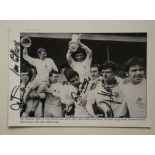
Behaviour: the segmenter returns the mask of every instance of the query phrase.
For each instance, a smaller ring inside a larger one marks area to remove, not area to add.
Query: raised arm
[[[73,64],[71,63],[75,60],[72,58],[72,51],[70,49],[67,51],[66,58],[69,64]]]
[[[24,47],[23,52],[23,57],[26,61],[28,54],[28,49]]]
[[[28,49],[24,47],[23,52],[23,56],[24,60],[31,64],[31,65],[35,66],[35,61],[36,59],[35,58],[31,58],[28,54]]]
[[[84,49],[86,53],[88,58],[91,59],[92,57],[92,50],[85,45],[79,41],[79,45],[80,45],[82,49]]]
[[[54,61],[51,59],[52,61],[52,69],[58,72],[58,69]]]

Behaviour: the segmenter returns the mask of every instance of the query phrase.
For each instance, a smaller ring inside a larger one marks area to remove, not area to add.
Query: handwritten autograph
[[[15,74],[19,76],[18,72],[19,74],[19,65],[15,64],[18,62],[19,62],[19,49],[20,43],[14,40],[14,45],[15,45],[14,49],[10,49],[10,54],[11,52],[10,57],[14,62],[15,63],[13,68],[11,68],[9,69],[15,73]]]
[[[20,61],[19,60],[19,48],[18,48],[20,44],[20,43],[14,40],[15,48],[14,49],[10,49],[11,54],[10,55],[11,59],[16,62]]]
[[[112,103],[116,104],[120,104],[122,103],[114,100],[115,95],[113,93],[111,88],[106,88],[102,85],[103,88],[107,90],[107,92],[103,91],[99,92],[101,93],[96,93],[98,94],[109,97],[109,100],[105,99],[104,101],[105,101],[111,104]]]
[[[17,93],[20,87],[20,85],[18,86],[16,86],[12,89],[10,97],[10,101],[14,101],[14,103],[10,105],[10,107],[11,109],[16,111],[19,110],[21,109],[19,108],[23,105],[24,101],[23,103],[23,98],[20,98],[16,96]]]
[[[13,66],[14,67],[9,69],[18,76],[19,76],[19,64],[17,64],[19,61],[19,51],[20,53],[19,49],[20,43],[14,40],[14,49],[10,49],[10,57],[14,63]],[[20,87],[20,84],[19,86],[15,86],[12,90],[10,96],[10,101],[11,101],[14,103],[10,105],[10,108],[13,110],[20,110],[20,108],[23,104],[23,99],[21,97],[17,97],[17,95],[16,95]]]
[[[75,102],[76,101],[77,103],[78,100],[81,96],[80,97],[81,93],[86,93],[86,91],[88,87],[90,79],[91,78],[85,79],[87,78],[84,78],[84,82],[82,83],[80,83],[79,88],[77,92],[78,93],[72,92],[71,91],[71,95]]]

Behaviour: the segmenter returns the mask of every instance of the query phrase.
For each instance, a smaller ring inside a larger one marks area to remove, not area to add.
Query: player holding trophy
[[[39,103],[39,95],[44,89],[48,84],[49,82],[49,72],[53,70],[58,71],[58,70],[52,58],[47,58],[47,53],[45,48],[39,48],[37,51],[37,52],[39,59],[37,58],[33,58],[28,55],[28,49],[31,45],[32,44],[31,39],[27,37],[23,37],[21,40],[21,43],[24,48],[23,51],[23,56],[24,60],[35,67],[36,67],[37,73],[37,74],[34,80],[33,80],[31,85],[27,91],[25,92],[23,100],[25,104],[26,103],[29,93],[33,91],[33,90],[37,90],[36,99],[34,101],[33,107],[29,115],[30,117],[34,117],[34,114],[37,107]]]
[[[78,73],[80,78],[80,81],[83,82],[84,78],[86,78],[90,77],[90,67],[92,60],[92,53],[91,49],[90,49],[85,45],[82,43],[81,44],[80,37],[82,35],[78,34],[74,34],[72,35],[72,39],[69,43],[69,48],[66,56],[67,60],[70,65],[72,69]]]

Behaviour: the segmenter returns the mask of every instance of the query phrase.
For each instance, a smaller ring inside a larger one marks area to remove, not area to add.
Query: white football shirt
[[[126,99],[127,104],[129,109],[130,117],[135,118],[145,118],[147,115],[147,110],[146,93],[146,81],[144,78],[143,81],[139,84],[134,85],[130,82],[125,85],[124,86],[124,91]]]
[[[113,111],[114,117],[118,117],[125,116],[127,112],[127,107],[125,102],[125,98],[122,88],[122,83],[117,81],[117,83],[115,85],[111,86],[107,86],[105,85],[101,82],[98,83],[96,87],[92,92],[90,96],[89,94],[89,100],[96,101],[97,105],[102,108],[102,104],[106,103],[110,106]]]
[[[24,56],[24,58],[27,62],[36,67],[37,73],[36,79],[37,77],[38,79],[48,81],[49,76],[49,72],[53,69],[57,71],[58,70],[54,62],[51,58],[47,58],[44,60],[43,60],[36,58],[32,58],[29,56]]]
[[[69,84],[70,85],[66,86],[65,96],[64,102],[65,104],[69,104],[74,103],[75,105],[75,112],[74,117],[90,117],[90,116],[86,108],[86,97],[87,93],[81,93],[79,97],[77,94],[77,88],[76,88]]]
[[[84,78],[86,78],[90,77],[90,67],[92,59],[93,58],[89,58],[88,55],[85,60],[81,62],[72,61],[72,63],[70,65],[74,71],[75,70],[79,75],[80,79],[80,81],[83,81]]]

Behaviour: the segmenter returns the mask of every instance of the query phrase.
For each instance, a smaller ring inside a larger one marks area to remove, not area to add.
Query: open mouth
[[[82,62],[82,59],[77,60],[80,62]]]
[[[135,79],[142,79],[142,76],[136,76]]]
[[[135,77],[135,80],[139,82],[140,81],[142,80],[142,77]]]

